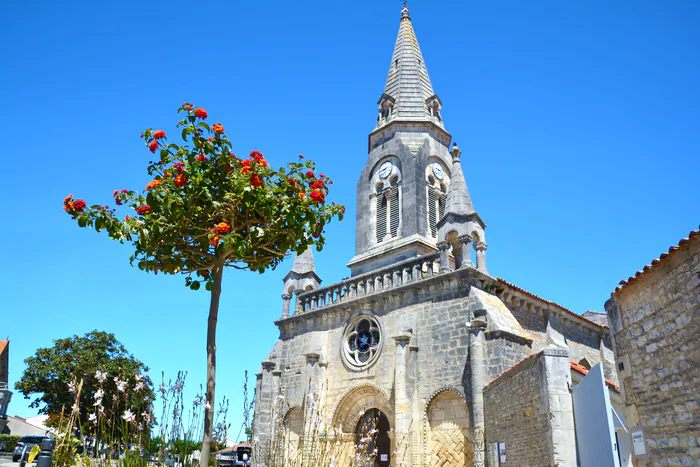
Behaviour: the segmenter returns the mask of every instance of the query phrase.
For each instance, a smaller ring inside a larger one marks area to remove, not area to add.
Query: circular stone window
[[[347,327],[344,336],[342,347],[342,354],[347,364],[354,369],[361,369],[368,366],[376,359],[380,352],[382,344],[382,339],[381,330],[378,321],[371,316],[363,315],[352,321]]]

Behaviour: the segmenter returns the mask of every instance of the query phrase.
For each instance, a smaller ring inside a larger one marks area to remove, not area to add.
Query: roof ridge
[[[611,294],[612,297],[618,294],[626,287],[630,285],[650,272],[659,265],[666,262],[669,258],[683,247],[688,244],[696,241],[700,241],[700,229],[690,232],[686,238],[682,238],[678,243],[679,244],[670,247],[667,253],[663,253],[657,258],[653,260],[633,276],[631,276],[626,280],[619,281],[619,286]]]

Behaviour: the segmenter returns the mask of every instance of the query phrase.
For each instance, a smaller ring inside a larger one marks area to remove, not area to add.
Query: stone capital
[[[282,373],[282,371],[280,370],[273,370],[272,373],[272,375],[276,377],[280,377]]]
[[[450,246],[448,242],[444,241],[441,241],[436,244],[436,245],[439,250],[445,250],[449,249]]]
[[[411,336],[407,334],[401,334],[397,335],[392,337],[392,338],[395,342],[398,347],[399,345],[403,347],[407,345],[409,343]]]
[[[282,299],[285,300],[289,300],[291,299],[293,295],[290,293],[283,293],[281,296]]]
[[[480,251],[485,251],[488,247],[488,246],[485,242],[481,241],[477,241],[479,242],[475,242],[474,247],[475,250]]]
[[[466,327],[473,331],[485,331],[487,327],[487,323],[485,319],[481,318],[475,318],[474,320],[470,322],[466,322]]]
[[[409,348],[410,351],[413,352],[418,352],[419,348],[419,346],[415,345],[410,345]]]
[[[316,353],[307,353],[303,355],[307,358],[306,359],[307,364],[313,364],[311,365],[318,363],[320,359],[320,354]]]
[[[269,360],[267,360],[262,362],[262,366],[264,371],[271,371],[275,368],[276,364],[276,362]]]
[[[464,235],[458,236],[457,240],[463,244],[469,244],[473,239],[470,235],[466,234]]]

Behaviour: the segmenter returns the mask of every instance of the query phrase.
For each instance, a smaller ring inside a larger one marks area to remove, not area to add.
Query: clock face
[[[392,163],[387,161],[387,162],[383,163],[380,168],[379,174],[381,178],[387,178],[390,174],[393,168]]]
[[[433,163],[432,166],[432,170],[434,174],[439,180],[443,180],[444,176],[444,173],[442,167],[437,163]]]

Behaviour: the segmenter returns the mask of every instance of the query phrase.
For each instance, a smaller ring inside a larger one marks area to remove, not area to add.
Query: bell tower
[[[368,135],[368,158],[357,185],[356,252],[348,264],[353,276],[437,250],[438,236],[438,222],[444,214],[454,163],[449,150],[451,135],[445,130],[441,113],[442,102],[434,91],[413,27],[408,8],[404,6],[401,12],[400,26],[394,49],[384,90],[379,99],[376,128]]]

